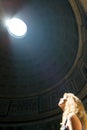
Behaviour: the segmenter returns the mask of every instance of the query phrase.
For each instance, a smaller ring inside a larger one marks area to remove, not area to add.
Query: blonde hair
[[[63,114],[62,119],[61,125],[65,125],[64,124],[68,115],[71,114],[76,114],[80,120],[85,129],[87,130],[87,114],[82,102],[81,101],[80,99],[73,94],[71,93],[64,93],[64,97],[66,97],[66,101],[67,99],[65,106]]]

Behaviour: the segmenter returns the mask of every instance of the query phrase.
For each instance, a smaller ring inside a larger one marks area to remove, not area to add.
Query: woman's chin
[[[62,99],[58,104],[59,105],[63,104],[63,103]]]

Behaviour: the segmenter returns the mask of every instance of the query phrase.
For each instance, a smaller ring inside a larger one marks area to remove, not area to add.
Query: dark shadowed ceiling
[[[18,17],[25,21],[28,27],[28,31],[25,37],[17,39],[4,32],[7,37],[2,39],[1,45],[3,46],[4,43],[3,51],[1,47],[2,54],[1,52],[1,56],[2,59],[1,64],[1,80],[2,78],[1,83],[2,86],[10,89],[14,89],[14,91],[10,93],[8,89],[8,91],[5,95],[12,96],[18,94],[17,96],[21,95],[19,94],[26,95],[30,95],[34,93],[39,93],[48,89],[60,83],[70,70],[75,61],[78,50],[78,32],[76,20],[73,12],[70,6],[68,1],[59,1],[57,0],[53,1],[53,0],[49,2],[49,0],[32,0],[31,2],[27,2],[27,5],[22,6],[12,17]],[[6,1],[7,6],[9,6],[14,3],[8,1],[7,3]],[[15,4],[13,11],[14,11],[17,6]],[[10,8],[8,12],[12,11],[11,10]],[[19,4],[19,2],[16,3]],[[14,92],[17,91],[17,93]],[[7,15],[10,13],[6,14]]]

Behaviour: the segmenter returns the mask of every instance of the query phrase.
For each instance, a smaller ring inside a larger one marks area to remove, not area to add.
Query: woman
[[[82,103],[80,99],[73,94],[71,93],[64,93],[63,98],[61,98],[58,104],[58,105],[63,111],[61,126],[60,130],[87,130],[87,114]]]

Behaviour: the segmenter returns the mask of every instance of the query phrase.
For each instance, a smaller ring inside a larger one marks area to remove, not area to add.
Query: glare
[[[17,18],[11,18],[13,19],[6,20],[6,25],[9,32],[11,34],[14,36],[20,37],[25,35],[27,31],[27,27],[25,23],[25,21],[24,23],[21,19]]]

